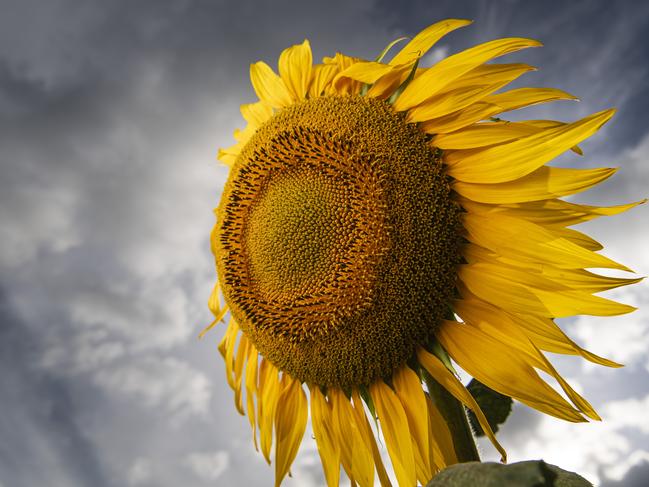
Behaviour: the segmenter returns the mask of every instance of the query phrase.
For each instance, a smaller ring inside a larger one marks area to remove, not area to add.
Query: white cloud
[[[424,67],[431,66],[437,63],[448,56],[449,49],[448,46],[439,46],[432,49],[421,58],[420,65]]]
[[[165,348],[183,342],[190,337],[196,325],[188,323],[187,306],[187,297],[184,291],[177,283],[167,279],[159,279],[140,282],[105,282],[102,289],[81,289],[76,291],[74,298],[68,305],[69,312],[74,322],[90,327],[102,328],[118,334],[127,339],[131,348],[138,350],[160,347]]]
[[[217,479],[226,471],[229,466],[230,460],[230,453],[224,450],[220,450],[215,452],[194,452],[185,456],[183,463],[199,478],[206,481],[213,481]]]
[[[646,458],[645,452],[637,449],[635,442],[627,434],[630,430],[649,436],[649,419],[645,413],[649,408],[649,395],[639,399],[634,398],[611,402],[598,409],[603,421],[584,424],[574,424],[543,415],[535,429],[518,436],[522,444],[509,446],[509,461],[513,462],[538,458],[567,470],[577,472],[597,485],[602,479],[602,475],[614,479],[622,479],[628,470]],[[521,413],[521,406],[516,406],[514,414]]]
[[[129,469],[127,476],[128,483],[132,486],[137,486],[146,483],[151,480],[152,475],[152,471],[150,461],[145,458],[137,458],[133,463]]]
[[[160,359],[150,356],[120,365],[104,368],[97,372],[94,377],[95,382],[105,390],[108,395],[121,395],[131,398],[145,408],[160,410],[171,417],[172,422],[179,424],[191,416],[206,416],[212,395],[211,384],[208,377],[198,370],[194,369],[186,363],[170,357]]]
[[[649,394],[643,398],[631,398],[606,404],[602,410],[602,416],[610,425],[613,429],[632,428],[646,435],[649,435],[649,418],[646,413],[649,411]]]
[[[610,467],[606,472],[608,479],[619,481],[625,477],[626,475],[632,468],[645,462],[649,462],[649,451],[643,450],[639,450],[632,453],[625,458],[620,459],[619,463]]]
[[[31,181],[23,185],[4,188],[0,197],[0,239],[2,246],[0,253],[0,267],[16,268],[34,258],[39,251],[62,253],[80,243],[79,232],[73,223],[74,211],[78,203],[76,195],[60,188],[43,187]]]
[[[69,373],[75,374],[94,371],[124,357],[126,350],[123,343],[109,339],[106,329],[84,329],[69,337],[55,335],[49,338],[48,344],[40,360],[40,366],[50,370],[64,370]]]
[[[569,335],[585,348],[593,352],[620,362],[628,367],[645,366],[649,371],[649,361],[647,357],[647,351],[649,347],[649,299],[648,286],[643,283],[616,290],[607,294],[609,298],[638,307],[633,313],[614,317],[579,316],[574,323],[568,326]],[[583,360],[583,369],[589,372],[597,368]]]

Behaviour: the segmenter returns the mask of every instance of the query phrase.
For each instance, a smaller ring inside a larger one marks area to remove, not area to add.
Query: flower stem
[[[457,458],[459,462],[481,461],[480,460],[473,434],[463,405],[456,399],[443,387],[422,367],[423,377],[432,400],[446,421],[451,433]]]

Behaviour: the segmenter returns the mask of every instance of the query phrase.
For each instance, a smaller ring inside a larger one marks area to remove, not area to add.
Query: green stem
[[[480,461],[472,431],[470,427],[464,406],[456,399],[443,387],[422,367],[423,378],[428,388],[431,399],[438,409],[448,424],[452,437],[457,458],[459,462]]]

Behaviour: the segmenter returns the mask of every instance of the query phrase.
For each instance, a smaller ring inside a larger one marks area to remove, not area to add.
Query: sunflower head
[[[635,278],[615,278],[598,275],[589,268],[629,269],[597,253],[601,245],[570,226],[601,216],[620,213],[642,202],[606,208],[569,203],[560,198],[589,188],[612,176],[614,169],[571,169],[545,165],[567,149],[582,153],[577,144],[597,131],[614,113],[608,109],[571,123],[548,120],[506,121],[501,113],[572,96],[552,88],[500,89],[533,68],[524,64],[486,64],[508,53],[541,45],[538,41],[519,38],[498,39],[460,52],[429,67],[419,67],[419,60],[442,36],[471,22],[452,18],[430,26],[407,43],[389,62],[382,62],[393,43],[374,62],[337,54],[314,66],[309,41],[286,49],[279,58],[278,75],[262,61],[251,66],[251,81],[260,101],[240,107],[248,127],[234,133],[238,143],[218,154],[230,168],[211,241],[219,278],[209,302],[217,323],[230,313],[230,321],[220,346],[238,411],[248,414],[255,444],[269,462],[274,437],[277,485],[288,472],[306,428],[308,404],[303,384],[308,385],[313,429],[328,485],[338,486],[341,465],[352,481],[369,487],[377,474],[382,485],[391,485],[367,413],[378,420],[399,486],[426,484],[435,472],[462,459],[443,406],[429,389],[442,388],[475,412],[482,428],[505,457],[477,403],[454,374],[451,359],[486,386],[551,415],[574,422],[598,418],[596,411],[555,370],[543,352],[573,354],[602,365],[619,366],[579,347],[555,323],[553,319],[580,314],[611,315],[633,311],[631,307],[597,296],[598,292],[639,281]],[[556,380],[566,395],[562,397],[538,374],[539,370]],[[429,391],[421,388],[425,377]]]
[[[455,285],[455,268],[459,261],[459,206],[451,200],[449,182],[443,173],[440,157],[426,136],[382,100],[354,95],[342,97],[324,96],[295,103],[275,115],[253,135],[234,163],[218,212],[216,256],[226,298],[240,326],[264,356],[299,380],[321,386],[351,387],[389,376],[412,356],[418,344],[430,342],[448,307]]]

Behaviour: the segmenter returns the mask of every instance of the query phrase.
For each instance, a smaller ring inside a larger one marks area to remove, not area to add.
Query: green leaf
[[[504,423],[511,412],[512,408],[512,400],[509,396],[503,395],[491,389],[475,379],[472,379],[467,388],[481,408],[485,415],[489,424],[494,432],[498,431],[500,425]],[[473,411],[467,410],[470,423],[474,431],[477,436],[484,436],[484,433]]]
[[[564,470],[556,466],[550,464],[544,463],[545,467],[553,474],[557,476],[552,487],[593,487],[591,483],[576,473]]]
[[[408,39],[408,37],[401,37],[388,44],[383,50],[375,59],[375,62],[382,62],[383,59],[392,47],[398,43],[403,41],[404,40]]]
[[[430,481],[426,487],[473,487],[477,486],[484,487],[592,487],[592,484],[577,474],[563,470],[553,465],[549,465],[542,461],[526,461],[507,465],[492,463],[469,462],[454,465],[442,471]]]
[[[388,104],[394,104],[397,99],[400,95],[414,78],[419,62],[419,57],[414,62],[408,77],[407,78],[388,99]]]

